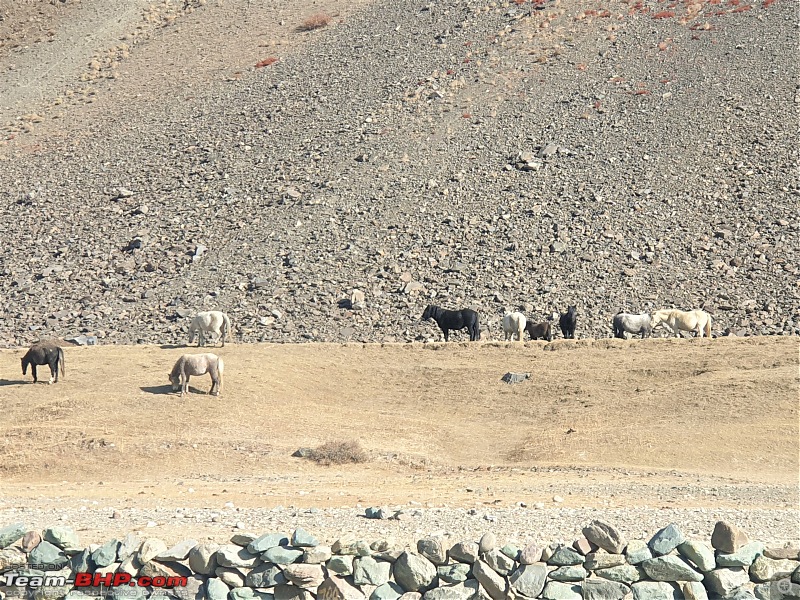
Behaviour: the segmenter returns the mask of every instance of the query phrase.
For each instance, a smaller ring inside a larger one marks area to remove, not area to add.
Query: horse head
[[[24,356],[21,360],[22,372],[23,375],[26,375],[27,369],[29,362]]]
[[[177,392],[180,388],[180,376],[178,375],[174,375],[171,373],[169,373],[168,376],[170,382],[172,386],[172,390]]]
[[[432,305],[428,305],[425,309],[422,316],[422,320],[430,320],[433,315],[434,315],[434,311],[435,307]]]

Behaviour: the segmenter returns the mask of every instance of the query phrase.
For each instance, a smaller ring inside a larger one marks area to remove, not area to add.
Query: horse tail
[[[218,362],[218,376],[219,378],[218,393],[221,393],[223,379],[224,363],[223,359],[219,357]]]
[[[707,317],[704,329],[705,329],[705,336],[707,337],[711,337],[711,327],[712,325],[710,316],[707,316]]]
[[[227,334],[229,340],[230,342],[231,328],[231,324],[229,316],[225,313],[222,314],[223,318],[222,337],[223,345],[224,345],[225,338]]]
[[[64,377],[65,375],[65,355],[63,350],[60,346],[58,349],[58,355],[60,366],[61,372],[61,376]]]

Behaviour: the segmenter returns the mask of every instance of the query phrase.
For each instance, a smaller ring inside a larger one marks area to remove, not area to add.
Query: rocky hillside
[[[279,15],[261,6],[258,21],[240,24],[249,31],[281,26],[284,43],[264,46],[242,69],[216,72],[188,83],[178,57],[191,52],[194,36],[248,10],[248,0],[236,0],[224,10],[214,3],[195,2],[110,57],[114,76],[84,78],[93,106],[48,110],[6,123],[0,158],[2,344],[24,344],[42,336],[98,335],[104,343],[185,341],[189,315],[203,309],[226,309],[234,319],[235,339],[243,341],[401,341],[440,338],[433,324],[418,320],[426,304],[479,309],[489,338],[502,337],[498,322],[506,310],[520,308],[536,320],[574,303],[579,310],[578,337],[608,337],[611,316],[619,310],[644,311],[669,306],[706,309],[714,315],[714,335],[800,334],[800,225],[797,178],[797,65],[795,12],[790,1],[638,1],[396,2],[377,0],[332,17],[327,27],[301,32],[302,15]],[[364,306],[348,303],[353,288],[365,292]],[[227,35],[231,45],[240,44],[235,20]],[[17,58],[0,52],[0,68]]]

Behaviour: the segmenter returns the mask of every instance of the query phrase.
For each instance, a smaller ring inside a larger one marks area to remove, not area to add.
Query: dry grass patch
[[[362,463],[367,462],[368,458],[367,454],[357,441],[331,441],[311,450],[308,458],[322,465],[336,465],[352,463]]]
[[[331,16],[325,13],[315,13],[307,18],[297,29],[301,31],[311,31],[325,27],[329,24],[332,18]]]

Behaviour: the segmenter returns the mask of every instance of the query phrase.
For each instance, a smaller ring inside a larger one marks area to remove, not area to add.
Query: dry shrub
[[[354,463],[363,463],[367,461],[368,457],[366,453],[357,441],[332,441],[324,444],[312,450],[308,457],[318,463],[324,465],[328,465]]]
[[[331,16],[324,13],[317,13],[308,17],[298,28],[301,31],[312,31],[327,26],[331,20]]]

